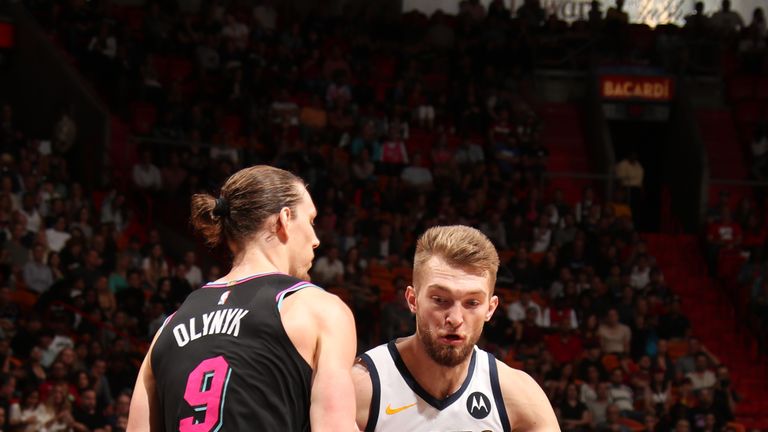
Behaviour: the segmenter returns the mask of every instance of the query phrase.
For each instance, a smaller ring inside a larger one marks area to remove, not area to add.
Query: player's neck
[[[414,335],[403,340],[398,346],[398,350],[406,366],[420,386],[435,398],[442,400],[459,390],[466,379],[471,358],[471,354],[459,365],[452,367],[444,366],[434,361],[417,337]]]
[[[256,274],[272,272],[288,273],[289,269],[288,264],[288,260],[281,255],[281,248],[267,247],[260,242],[254,242],[245,247],[244,249],[235,254],[232,267],[229,273],[221,279],[224,281],[229,281],[241,279]]]

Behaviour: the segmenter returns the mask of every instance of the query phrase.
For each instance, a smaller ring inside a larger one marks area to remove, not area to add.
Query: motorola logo
[[[482,419],[486,417],[490,414],[491,406],[489,398],[481,392],[475,392],[470,394],[467,400],[466,406],[468,411],[471,416],[477,419]]]

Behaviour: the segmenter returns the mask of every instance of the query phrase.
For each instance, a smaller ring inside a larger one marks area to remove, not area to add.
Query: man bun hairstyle
[[[240,245],[264,228],[264,224],[267,218],[280,212],[285,207],[289,207],[295,215],[295,208],[302,198],[301,188],[305,186],[301,178],[285,170],[265,165],[258,165],[240,170],[228,178],[222,187],[217,197],[207,193],[193,194],[191,201],[191,216],[190,221],[196,233],[200,234],[208,247],[232,243]]]

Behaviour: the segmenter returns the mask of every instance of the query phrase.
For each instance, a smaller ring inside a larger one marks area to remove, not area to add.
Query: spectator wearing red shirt
[[[565,319],[559,322],[559,329],[558,333],[546,336],[546,341],[547,347],[554,359],[559,364],[563,364],[575,361],[581,357],[582,351],[582,342],[580,337],[574,333],[569,320]]]

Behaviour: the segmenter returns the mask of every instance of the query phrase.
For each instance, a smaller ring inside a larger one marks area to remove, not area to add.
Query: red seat
[[[751,101],[743,101],[737,105],[735,113],[737,121],[740,125],[751,124],[758,122],[761,119],[763,112],[762,106],[759,102],[750,100]]]
[[[235,115],[228,115],[223,117],[220,123],[221,129],[225,132],[231,137],[235,137],[240,136],[242,127],[242,121],[240,117]]]
[[[737,76],[730,81],[728,91],[728,96],[731,101],[740,101],[754,98],[756,85],[755,78],[748,76]]]
[[[764,101],[768,101],[768,77],[762,77],[757,81],[756,92],[756,96],[759,100]]]
[[[131,108],[131,126],[134,132],[141,135],[149,134],[152,130],[157,119],[157,108],[151,104],[143,102],[135,102]]]

